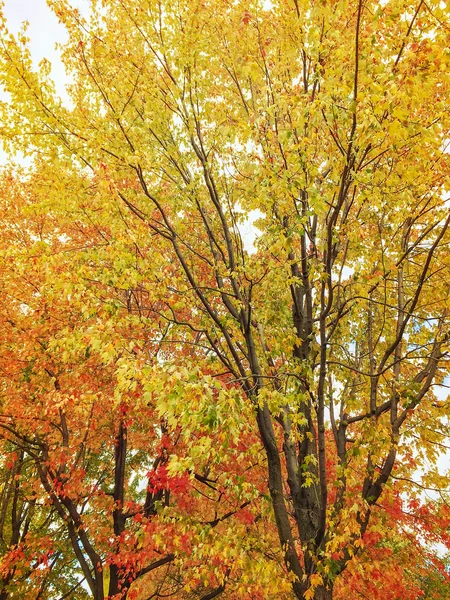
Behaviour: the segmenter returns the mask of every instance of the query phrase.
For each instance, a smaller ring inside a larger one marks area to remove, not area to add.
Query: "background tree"
[[[448,10],[436,1],[346,2],[216,2],[138,3],[132,0],[94,2],[88,23],[64,0],[50,2],[70,34],[63,56],[74,83],[69,88],[73,107],[64,109],[53,95],[46,63],[34,74],[24,42],[5,37],[3,44],[3,83],[13,102],[4,105],[5,145],[37,156],[57,174],[72,169],[83,175],[85,183],[64,196],[64,212],[86,209],[83,193],[94,183],[102,189],[100,210],[106,210],[127,228],[150,273],[144,306],[167,326],[159,341],[170,350],[147,364],[142,376],[125,369],[118,395],[142,388],[143,397],[153,397],[171,432],[181,425],[186,436],[198,430],[203,414],[194,397],[208,400],[208,419],[225,418],[213,380],[224,381],[228,406],[240,411],[240,401],[251,412],[265,451],[268,490],[287,575],[296,598],[332,598],[334,583],[363,545],[394,479],[409,480],[435,458],[448,433],[447,404],[435,396],[433,387],[443,383],[448,371],[448,160],[449,119],[446,104],[449,83]],[[259,236],[252,251],[241,237],[242,227],[256,213]],[[193,464],[173,456],[168,469],[181,477]],[[446,485],[433,468],[424,474],[424,484],[443,490]],[[128,279],[124,287],[132,305],[142,282]],[[203,440],[190,441],[192,463],[206,447]]]

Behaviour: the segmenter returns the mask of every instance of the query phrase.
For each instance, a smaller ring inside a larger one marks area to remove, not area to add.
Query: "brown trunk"
[[[115,461],[114,484],[114,490],[113,494],[114,500],[113,520],[114,532],[116,539],[114,543],[114,549],[117,554],[120,550],[119,542],[117,540],[125,530],[126,518],[124,514],[125,469],[127,454],[127,428],[121,420],[115,442]],[[113,597],[126,587],[124,579],[117,565],[113,563],[110,566],[110,577],[108,595]]]
[[[332,588],[328,589],[322,586],[318,586],[320,587],[316,588],[314,596],[314,600],[332,600],[333,596],[333,592]]]
[[[9,593],[7,590],[3,589],[4,590],[0,590],[0,600],[8,600],[9,594]],[[10,579],[11,578],[7,577],[2,579],[2,587],[8,584]]]

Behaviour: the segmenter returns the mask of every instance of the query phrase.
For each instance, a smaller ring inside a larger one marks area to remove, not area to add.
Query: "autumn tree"
[[[64,107],[54,94],[46,62],[34,73],[24,37],[2,39],[2,82],[12,101],[2,105],[4,147],[36,157],[56,174],[48,204],[63,215],[87,209],[85,190],[98,181],[104,206],[127,227],[151,274],[143,297],[139,295],[141,281],[120,279],[133,313],[144,309],[168,325],[158,339],[168,355],[148,361],[143,377],[124,369],[121,392],[135,389],[153,400],[172,431],[182,423],[185,435],[194,434],[204,416],[195,397],[208,400],[207,419],[214,423],[225,417],[212,381],[223,379],[230,409],[243,401],[265,450],[265,488],[270,496],[285,573],[295,598],[331,599],[335,582],[362,548],[379,520],[378,511],[398,480],[415,482],[441,490],[447,485],[432,466],[448,434],[447,405],[435,393],[448,374],[449,315],[448,255],[449,119],[446,103],[449,89],[449,10],[436,0],[246,2],[93,0],[88,21],[65,0],[51,0],[50,4],[70,35],[62,56],[72,80],[69,90],[72,106]],[[191,439],[190,460],[172,455],[169,464],[173,476],[191,472],[205,443]],[[86,184],[58,196],[56,181],[70,167]],[[254,244],[242,233],[253,220]],[[120,244],[112,247],[120,264]]]
[[[273,551],[264,559],[268,536],[262,534],[268,510],[258,438],[252,429],[245,406],[237,401],[230,411],[229,400],[240,393],[236,386],[227,389],[226,381],[203,377],[199,386],[196,368],[182,386],[191,406],[179,405],[168,418],[162,404],[155,406],[155,395],[142,388],[152,380],[151,362],[164,361],[168,369],[156,377],[166,403],[177,404],[180,372],[173,365],[172,347],[179,343],[155,315],[160,302],[145,291],[155,285],[143,244],[137,254],[129,229],[121,218],[112,225],[100,182],[86,181],[72,170],[57,178],[49,167],[36,165],[33,177],[5,170],[1,183],[1,200],[4,230],[0,275],[1,289],[0,317],[3,335],[0,353],[1,406],[0,443],[5,458],[0,470],[1,599],[10,600],[63,597],[89,598],[164,597],[168,594],[207,599],[221,594],[225,586],[242,597],[256,598],[280,569],[280,551]],[[60,200],[78,189],[90,200],[87,214],[78,202],[73,213],[66,203],[62,212],[47,203],[57,187]],[[171,473],[167,466],[170,455],[186,464],[183,474]],[[251,580],[246,574],[255,555],[259,563]],[[136,282],[132,294],[122,284]]]

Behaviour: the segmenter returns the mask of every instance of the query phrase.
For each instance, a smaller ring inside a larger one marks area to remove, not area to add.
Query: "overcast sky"
[[[28,21],[29,25],[27,34],[30,39],[30,44],[33,60],[36,65],[45,57],[52,63],[52,74],[59,93],[64,91],[65,76],[63,67],[58,57],[58,53],[55,48],[56,42],[60,43],[66,41],[66,34],[63,26],[59,24],[56,17],[47,5],[45,0],[4,0],[5,5],[4,11],[10,31],[15,34],[20,28],[23,21]],[[72,6],[86,10],[90,0],[72,0]]]

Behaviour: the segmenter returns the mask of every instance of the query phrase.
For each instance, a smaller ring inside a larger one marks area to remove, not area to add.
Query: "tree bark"
[[[332,600],[333,596],[333,589],[331,588],[326,588],[323,586],[318,586],[320,587],[316,588],[314,596],[314,600]]]

